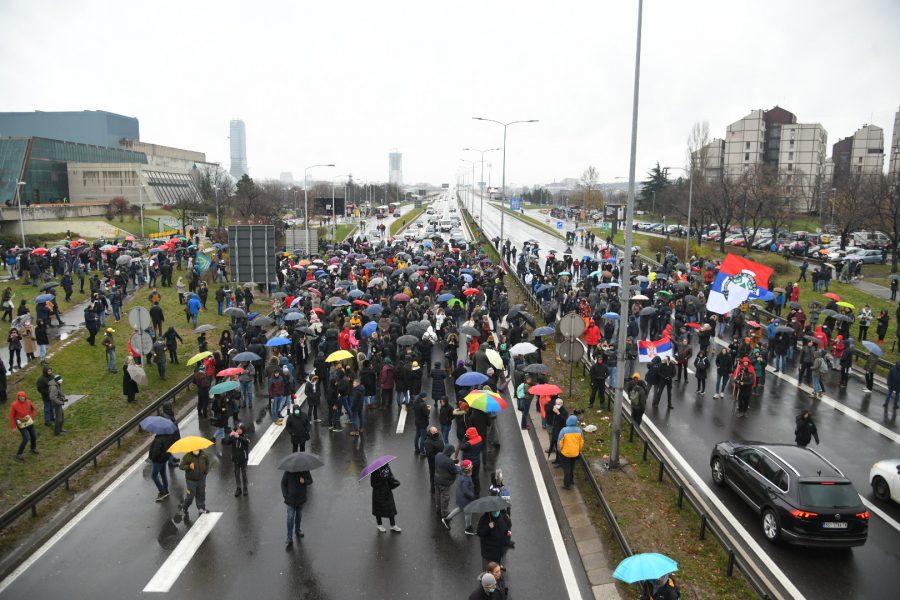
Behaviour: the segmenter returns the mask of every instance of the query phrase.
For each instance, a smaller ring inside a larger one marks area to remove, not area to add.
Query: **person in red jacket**
[[[30,449],[33,454],[39,453],[36,447],[36,434],[34,426],[34,419],[36,415],[36,411],[34,405],[27,397],[24,391],[19,391],[16,400],[10,405],[9,420],[11,429],[19,431],[22,437],[21,443],[15,456],[16,460],[23,461],[25,445],[30,442]]]
[[[593,359],[595,347],[599,344],[601,337],[601,333],[599,328],[595,322],[591,319],[584,330],[581,337],[588,349],[588,359],[592,361]]]
[[[348,350],[351,348],[350,335],[349,329],[345,326],[340,332],[338,336],[338,344],[340,348],[344,350]]]
[[[743,417],[749,409],[749,404],[753,390],[757,382],[757,376],[749,357],[744,356],[732,375],[732,380],[734,384],[734,392],[738,405],[738,416]]]

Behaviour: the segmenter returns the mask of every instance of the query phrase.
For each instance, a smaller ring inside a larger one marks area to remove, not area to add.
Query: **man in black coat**
[[[294,472],[295,473],[285,472],[282,477],[281,484],[281,490],[284,502],[287,507],[287,530],[286,549],[292,548],[294,535],[300,538],[304,537],[301,527],[302,508],[307,498],[307,487],[313,483],[310,471]]]
[[[668,409],[672,409],[672,383],[676,373],[676,368],[669,357],[667,356],[663,358],[661,365],[658,367],[658,381],[653,402],[653,406],[657,406],[661,398],[663,389],[665,388],[667,395]]]
[[[436,456],[444,450],[444,443],[437,427],[432,426],[428,428],[424,443],[425,455],[428,462],[430,485],[430,493],[434,494],[435,488],[435,484]]]
[[[440,517],[444,518],[448,515],[450,488],[456,480],[457,475],[460,471],[456,460],[452,457],[456,450],[452,444],[446,444],[443,448],[442,452],[435,456],[434,487],[435,494],[434,497],[435,507]]]
[[[596,362],[591,367],[590,372],[591,394],[589,400],[589,408],[593,408],[598,393],[602,404],[605,393],[606,381],[609,375],[609,371],[604,362],[602,353],[598,354]]]
[[[235,497],[239,497],[243,493],[244,496],[248,495],[247,466],[249,460],[250,446],[250,438],[245,434],[243,423],[238,423],[236,426],[223,441],[223,445],[227,445],[231,446],[231,454],[234,470],[234,474],[236,485]]]
[[[286,428],[290,436],[292,447],[292,452],[305,451],[305,444],[310,438],[310,428],[309,419],[307,415],[303,413],[301,406],[298,404],[294,404],[286,422]]]
[[[424,392],[420,392],[415,398],[411,406],[416,430],[414,441],[414,451],[419,454],[426,455],[425,446],[426,431],[429,423],[430,413],[430,408],[425,401],[427,396]]]
[[[447,377],[447,373],[442,367],[442,363],[438,361],[434,363],[433,368],[431,371],[431,397],[437,406],[438,401],[446,397],[446,386],[445,381]]]

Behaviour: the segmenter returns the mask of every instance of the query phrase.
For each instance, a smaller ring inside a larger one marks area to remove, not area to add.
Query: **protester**
[[[290,550],[293,545],[293,537],[304,538],[301,528],[302,509],[307,499],[307,488],[314,482],[309,471],[297,472],[286,472],[282,474],[281,485],[281,490],[284,502],[287,507],[287,530],[286,549]]]
[[[10,405],[9,419],[10,427],[13,431],[18,430],[22,438],[15,457],[19,462],[24,461],[24,452],[26,445],[30,444],[30,449],[33,454],[38,454],[34,424],[34,419],[36,415],[35,407],[27,397],[24,391],[18,391],[16,400]]]
[[[465,526],[465,533],[469,535],[475,535],[471,521],[471,514],[464,512],[465,507],[478,496],[475,490],[472,478],[473,468],[473,464],[471,460],[465,459],[460,462],[460,472],[456,479],[455,497],[456,507],[448,514],[441,519],[444,526],[450,530],[450,521],[458,514],[462,512],[464,516]]]
[[[223,445],[231,446],[231,456],[233,465],[236,488],[234,495],[236,497],[248,495],[247,469],[250,450],[250,438],[245,432],[244,424],[239,422],[223,441]]]
[[[378,531],[382,533],[387,532],[382,523],[383,518],[389,518],[391,531],[398,533],[402,531],[400,527],[396,525],[395,519],[397,512],[392,490],[397,488],[401,483],[394,477],[389,465],[385,465],[372,473],[370,477],[370,484],[372,488],[372,513],[375,518]]]
[[[198,514],[202,515],[209,512],[206,507],[206,480],[210,466],[209,456],[202,450],[196,450],[185,454],[180,463],[179,468],[185,471],[186,496],[180,506],[185,520],[188,518],[188,510],[196,498]]]
[[[815,439],[817,445],[820,443],[816,425],[812,417],[811,411],[807,410],[802,410],[800,414],[796,417],[795,436],[795,443],[799,446],[804,447],[808,445],[812,439]]]

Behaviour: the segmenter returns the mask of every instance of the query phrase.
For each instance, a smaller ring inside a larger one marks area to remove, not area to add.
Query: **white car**
[[[875,497],[881,500],[890,500],[900,503],[900,459],[887,459],[878,462],[872,466],[869,477]]]

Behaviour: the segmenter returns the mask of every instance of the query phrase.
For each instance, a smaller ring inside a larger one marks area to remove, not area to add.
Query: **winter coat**
[[[502,557],[505,550],[509,545],[509,538],[508,534],[511,527],[511,523],[509,517],[505,511],[501,511],[499,516],[495,517],[490,513],[483,514],[478,523],[476,532],[480,539],[481,553],[483,559],[492,561],[501,562]],[[490,523],[494,523],[494,527],[490,527]]]
[[[148,457],[153,463],[163,463],[167,462],[171,455],[167,452],[167,448],[170,447],[173,442],[171,434],[162,434],[154,437],[149,450]]]
[[[122,385],[123,395],[129,396],[137,394],[139,390],[136,382],[132,378],[126,366],[123,370],[123,381]]]
[[[390,518],[396,516],[397,512],[392,490],[401,484],[393,475],[389,468],[383,467],[370,474],[370,484],[372,488],[372,512],[373,516]]]
[[[249,459],[250,445],[250,439],[246,434],[242,434],[236,437],[231,435],[227,436],[223,439],[223,445],[231,446],[231,457],[234,464],[239,465],[246,465]]]
[[[465,508],[466,506],[476,498],[474,489],[474,485],[471,476],[464,473],[461,473],[458,477],[456,483],[455,493],[454,493],[457,506],[461,509]]]
[[[382,366],[380,380],[380,385],[381,389],[386,390],[392,389],[394,385],[395,374],[393,365],[386,364]]]
[[[818,445],[819,439],[816,426],[812,418],[806,419],[799,415],[796,420],[795,435],[795,442],[799,445],[806,446],[813,437]]]
[[[446,388],[445,381],[448,375],[446,371],[442,368],[436,368],[431,370],[431,395],[432,399],[437,400],[446,397]]]
[[[281,481],[281,490],[284,503],[289,506],[296,508],[300,508],[307,501],[307,487],[312,484],[313,480],[309,471],[302,472],[284,472]],[[301,477],[304,481],[300,482]]]
[[[290,412],[287,418],[285,427],[291,438],[291,442],[295,444],[304,443],[310,439],[310,426],[308,418],[304,412],[298,409]]]
[[[412,411],[416,428],[427,427],[429,423],[430,411],[428,406],[423,399],[415,399],[412,404]]]
[[[206,477],[209,470],[210,462],[208,455],[202,451],[197,456],[192,452],[185,453],[178,467],[185,471],[185,478],[189,481],[199,481]],[[191,465],[195,465],[194,469],[189,468]]]
[[[900,388],[900,360],[893,365],[888,373],[887,380],[888,390],[894,390]]]
[[[733,359],[731,354],[727,352],[723,354],[721,353],[716,355],[715,363],[717,370],[717,374],[722,376],[729,375],[733,369]]]
[[[599,363],[595,362],[591,367],[589,372],[590,376],[591,385],[598,388],[603,386],[609,375],[609,369],[605,363]]]
[[[625,391],[628,396],[632,409],[644,410],[646,405],[646,401],[649,394],[649,389],[647,383],[642,380],[631,380],[626,382],[624,387]]]
[[[434,433],[436,434],[427,434],[424,444],[426,457],[433,461],[437,455],[443,452],[444,444],[439,432]]]
[[[365,390],[365,396],[375,396],[377,391],[377,376],[373,369],[369,368],[363,368],[360,372],[360,380]]]
[[[582,431],[579,425],[578,416],[572,415],[567,418],[565,427],[561,429],[557,439],[558,443],[559,454],[568,458],[575,458],[580,455],[584,442]]]
[[[436,455],[435,460],[435,484],[438,485],[448,487],[454,483],[460,470],[456,463],[452,457],[455,450],[452,444],[448,444],[444,448],[442,452]]]

